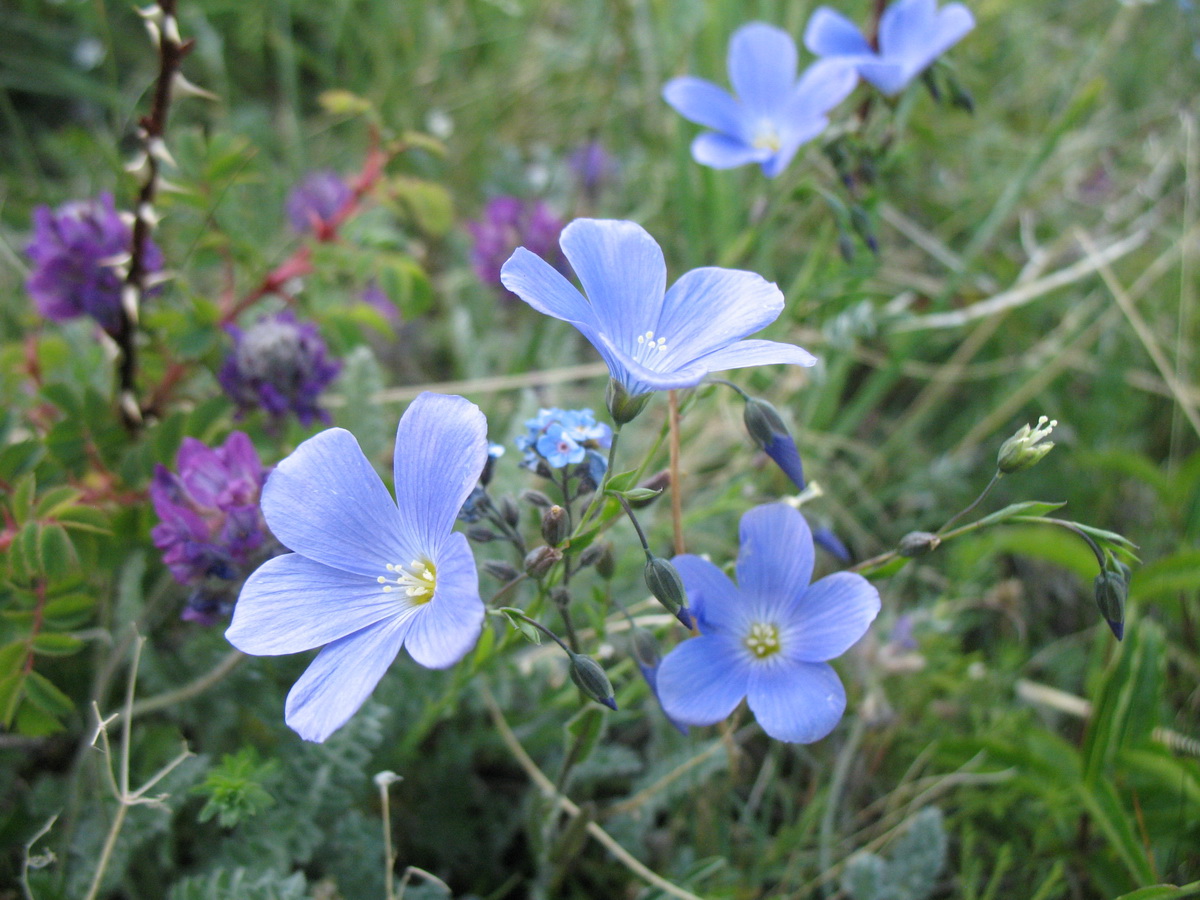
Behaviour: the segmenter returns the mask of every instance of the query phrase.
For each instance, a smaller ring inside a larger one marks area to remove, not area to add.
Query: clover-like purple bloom
[[[254,562],[267,537],[259,508],[259,496],[266,473],[248,436],[241,432],[232,432],[221,447],[211,448],[195,438],[185,437],[176,457],[177,475],[160,464],[156,469],[148,492],[160,521],[151,531],[152,541],[163,553],[163,560],[179,583],[199,586],[208,578],[231,580],[241,577]]]
[[[802,145],[820,134],[828,125],[827,113],[850,93],[857,83],[852,69],[842,64],[819,62],[809,67],[797,81],[798,54],[795,42],[787,32],[763,22],[753,22],[739,28],[732,37],[728,53],[728,71],[735,95],[706,80],[689,76],[674,78],[664,86],[663,99],[686,119],[713,130],[700,135],[692,142],[692,156],[699,164],[721,169],[759,162],[766,177],[780,175]]]
[[[501,267],[518,246],[526,246],[538,255],[546,258],[557,268],[562,268],[563,262],[556,245],[563,228],[563,222],[540,200],[527,201],[513,196],[500,196],[488,202],[479,221],[468,222],[466,227],[473,239],[471,261],[476,274],[483,283],[502,289]]]
[[[343,178],[332,170],[317,170],[308,174],[289,194],[285,203],[285,210],[292,229],[299,234],[311,232],[318,233],[324,228],[328,228],[353,198],[353,191]]]
[[[40,205],[34,212],[34,235],[26,250],[33,264],[26,285],[40,314],[53,321],[62,321],[86,315],[92,316],[110,335],[116,335],[121,326],[121,308],[122,268],[128,265],[133,243],[132,230],[117,211],[111,193],[102,193],[97,199],[68,202],[55,209]],[[150,275],[162,269],[163,259],[159,247],[147,239],[143,253],[144,271]]]
[[[899,0],[886,9],[879,22],[878,50],[872,47],[858,27],[840,13],[823,6],[814,11],[805,30],[804,43],[810,51],[830,62],[841,62],[856,69],[861,76],[886,94],[896,94],[925,69],[940,55],[964,37],[974,26],[974,17],[962,3],[953,2],[938,10],[936,0]]]
[[[666,290],[666,267],[661,248],[647,232],[632,221],[577,219],[565,228],[559,243],[585,290],[587,299],[550,265],[525,248],[518,248],[502,269],[502,282],[537,311],[571,323],[588,339],[606,361],[613,379],[633,398],[653,391],[695,386],[708,372],[766,364],[785,363],[809,366],[817,361],[810,353],[793,345],[763,340],[741,340],[778,318],[785,301],[776,285],[751,272],[713,267],[693,269]]]
[[[273,471],[263,491],[262,508],[273,534],[293,552],[270,560],[250,576],[242,590],[226,638],[240,650],[255,655],[291,654],[326,645],[288,694],[285,710],[286,723],[306,740],[324,741],[362,705],[403,646],[422,667],[445,668],[460,660],[478,641],[484,617],[475,564],[465,536],[451,530],[460,509],[479,479],[488,451],[485,416],[464,398],[426,392],[415,398],[398,423],[394,460],[395,501],[349,431],[333,427],[305,441]]]
[[[664,710],[672,719],[691,725],[711,725],[727,717],[744,697],[767,735],[783,741],[809,743],[828,735],[842,716],[846,702],[844,687],[828,661],[844,653],[863,636],[881,608],[877,590],[860,574],[838,572],[810,584],[814,561],[812,536],[803,515],[784,504],[769,504],[752,509],[741,518],[737,586],[714,564],[694,555],[676,556],[673,561],[685,585],[690,607],[702,633],[671,650],[657,672],[657,687]]]
[[[292,411],[305,426],[317,418],[328,422],[328,415],[316,405],[319,395],[339,373],[342,364],[327,356],[327,348],[314,323],[298,321],[290,309],[260,319],[245,331],[232,327],[228,329],[235,341],[235,348],[218,373],[218,381],[243,413],[260,407],[277,419]]]

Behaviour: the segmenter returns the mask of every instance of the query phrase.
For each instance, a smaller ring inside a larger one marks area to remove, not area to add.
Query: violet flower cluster
[[[95,199],[69,202],[54,209],[41,205],[34,210],[34,236],[25,249],[32,263],[26,286],[39,313],[51,321],[62,321],[89,315],[110,335],[116,336],[122,326],[121,291],[133,244],[132,229],[115,207],[112,194],[103,193]],[[162,270],[163,258],[158,247],[147,238],[142,257],[145,273],[153,274]]]
[[[353,198],[353,191],[343,178],[332,170],[318,170],[308,174],[289,194],[285,204],[285,210],[291,228],[299,234],[313,233],[318,235],[324,230],[328,229]]]
[[[478,278],[485,284],[502,289],[501,267],[518,246],[528,247],[533,252],[548,259],[551,265],[562,270],[563,261],[556,246],[564,224],[541,200],[525,200],[512,196],[500,196],[488,202],[480,219],[466,224],[473,240],[471,263]]]
[[[328,422],[328,415],[316,405],[320,394],[340,372],[341,363],[328,357],[326,346],[314,324],[298,321],[290,310],[263,317],[245,331],[232,326],[228,329],[235,342],[235,347],[218,374],[218,380],[231,399],[239,406],[239,415],[260,408],[277,420],[292,412],[306,426],[316,419]]]
[[[269,538],[259,508],[260,491],[267,475],[247,434],[234,431],[219,448],[210,448],[195,438],[185,437],[176,457],[176,473],[158,464],[148,493],[160,522],[152,528],[151,537],[176,581],[196,589],[184,612],[184,618],[210,624],[220,612],[220,591],[210,590],[209,579],[234,582],[244,577],[267,550]]]

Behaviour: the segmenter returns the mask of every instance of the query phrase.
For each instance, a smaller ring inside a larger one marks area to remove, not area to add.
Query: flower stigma
[[[393,580],[381,575],[376,579],[386,594],[400,589],[413,605],[422,605],[432,600],[436,587],[436,571],[433,562],[414,560],[407,566],[387,564],[386,570],[396,576]]]
[[[760,660],[780,652],[779,628],[776,624],[758,622],[751,626],[743,642],[753,655]]]

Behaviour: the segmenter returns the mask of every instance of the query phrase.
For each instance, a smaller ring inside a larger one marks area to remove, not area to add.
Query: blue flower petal
[[[775,320],[784,308],[784,297],[776,285],[751,272],[714,267],[702,267],[687,272],[667,291],[659,320],[652,329],[667,340],[666,349],[652,367],[667,370],[688,363],[761,329]]]
[[[739,591],[730,578],[719,568],[709,561],[691,554],[684,554],[673,557],[672,561],[684,584],[689,607],[697,620],[701,631],[706,633],[713,630],[734,631],[744,618]]]
[[[798,490],[804,490],[806,482],[804,477],[802,461],[794,440],[789,434],[774,434],[771,441],[762,447],[763,451],[772,459],[794,484]]]
[[[334,427],[309,438],[274,468],[263,489],[262,508],[268,527],[284,546],[319,563],[372,578],[384,573],[387,562],[408,561],[405,554],[412,551],[400,539],[400,514],[382,481],[362,452],[355,438],[346,430]]]
[[[729,369],[772,364],[793,364],[803,366],[811,366],[816,364],[817,358],[807,351],[795,345],[758,339],[739,341],[705,355],[695,362],[703,365],[710,373]]]
[[[783,504],[775,503],[755,507],[743,515],[740,524],[740,548],[736,566],[739,588],[747,597],[773,608],[786,608],[808,589],[814,564],[814,552],[809,526],[799,511]]]
[[[692,156],[697,163],[717,169],[732,168],[750,163],[763,163],[772,157],[773,151],[766,148],[756,148],[738,138],[712,132],[699,134],[693,141],[691,147]]]
[[[787,107],[784,138],[785,143],[795,139],[790,133],[792,129],[808,134],[816,124],[831,110],[843,101],[853,91],[859,79],[854,65],[842,59],[818,60],[804,72]],[[811,140],[816,134],[810,134],[803,140]],[[828,122],[823,122],[817,132],[823,129]]]
[[[839,656],[861,639],[878,614],[881,606],[878,590],[861,575],[848,572],[838,572],[821,579],[809,586],[790,613],[795,625],[784,645],[784,651],[790,659],[805,662],[824,662]]]
[[[843,15],[828,7],[821,6],[814,11],[806,27],[803,40],[806,47],[817,56],[874,56],[874,51],[858,27]]]
[[[404,642],[412,621],[412,614],[394,618],[363,629],[326,646],[294,685],[288,695],[285,707],[285,719],[288,725],[307,741],[322,742],[339,728],[360,708],[394,660]]]
[[[574,286],[552,266],[525,248],[519,247],[501,269],[501,281],[506,288],[518,296],[537,311],[549,316],[563,320],[581,329],[595,327],[595,318],[590,305]]]
[[[810,743],[829,735],[845,711],[846,697],[844,689],[835,671],[825,663],[809,663],[791,664],[783,663],[771,666],[756,666],[748,686],[748,703],[759,724],[769,736],[785,742]]]
[[[397,428],[394,461],[395,489],[403,533],[420,555],[434,555],[451,532],[458,513],[477,482],[487,457],[486,418],[476,405],[461,397],[424,392],[415,398],[401,418]],[[411,559],[396,557],[389,562],[406,566]]]
[[[690,76],[674,78],[666,84],[663,90],[663,99],[687,120],[725,134],[745,137],[743,130],[744,115],[742,108],[729,92],[707,80]]]
[[[711,725],[727,717],[745,696],[751,675],[748,654],[737,642],[722,635],[704,635],[684,641],[670,652],[659,666],[656,684],[664,712],[672,719],[687,725]]]
[[[893,95],[899,92],[908,84],[915,72],[910,72],[907,66],[898,62],[865,62],[858,65],[858,71],[862,78],[872,84],[884,94]]]
[[[695,386],[709,373],[709,368],[694,361],[688,361],[685,365],[672,369],[653,368],[640,364],[627,353],[613,344],[605,335],[599,334],[594,344],[609,366],[612,377],[624,385],[627,391],[634,396],[656,390],[665,390]]]
[[[785,105],[795,84],[797,71],[797,50],[793,38],[782,29],[760,22],[753,22],[739,28],[732,36],[728,56],[728,70],[734,91],[752,118],[774,119]]]
[[[452,533],[435,562],[437,584],[433,600],[418,609],[404,645],[415,661],[427,668],[445,668],[457,662],[476,644],[481,632],[485,611],[478,589],[478,577],[474,560],[466,538],[460,533]]]
[[[298,652],[329,643],[396,614],[401,607],[396,594],[384,593],[375,579],[333,568],[293,553],[270,559],[251,575],[241,590],[226,637],[238,649],[253,655],[275,655]]]
[[[906,83],[922,71],[940,55],[969,32],[974,27],[974,18],[968,9],[960,3],[951,3],[939,11],[934,0],[900,0],[886,10],[880,22],[879,39],[881,54],[884,61],[902,64]],[[872,78],[862,69],[864,77],[881,87],[875,79],[886,80],[883,72],[872,72]],[[886,92],[894,93],[898,88]]]
[[[590,302],[597,328],[619,347],[631,348],[636,343],[636,336],[654,328],[658,320],[666,288],[666,266],[660,246],[642,227],[633,222],[618,220],[577,219],[566,226],[559,241],[563,251],[579,279]]]

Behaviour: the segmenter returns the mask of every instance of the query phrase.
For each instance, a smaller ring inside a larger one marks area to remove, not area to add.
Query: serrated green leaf
[[[36,521],[28,521],[18,532],[10,549],[10,563],[13,568],[13,576],[15,580],[28,580],[41,575],[40,562],[38,558],[38,546],[41,527],[41,523]]]
[[[57,719],[71,714],[75,708],[74,704],[68,696],[44,676],[35,670],[28,672],[24,692],[29,701]]]
[[[76,571],[79,563],[78,555],[64,527],[57,523],[45,523],[42,528],[39,536],[38,555],[42,571],[51,579],[59,579]]]
[[[85,645],[80,639],[68,634],[53,632],[41,632],[32,639],[31,646],[35,654],[46,656],[64,656],[71,655],[79,651]]]

